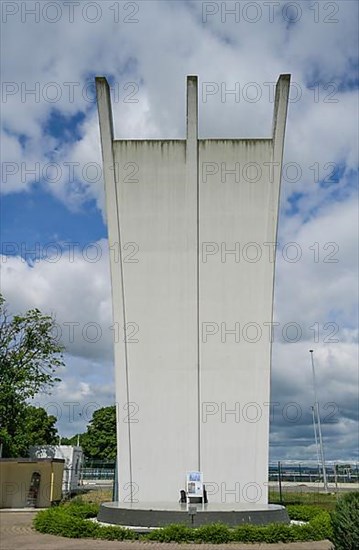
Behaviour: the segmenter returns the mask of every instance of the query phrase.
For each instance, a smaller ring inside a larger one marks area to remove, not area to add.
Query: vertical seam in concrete
[[[130,396],[129,381],[129,369],[128,352],[126,328],[126,323],[127,319],[125,301],[125,285],[123,264],[122,255],[121,225],[120,220],[120,202],[118,196],[119,187],[118,184],[118,179],[116,176],[116,166],[114,163],[114,173],[116,192],[116,207],[118,214],[117,219],[119,243],[119,254],[120,272],[122,300],[122,310],[124,326],[124,339],[125,361],[126,385],[127,411],[129,411]],[[130,502],[133,503],[132,455],[131,432],[129,417],[127,417],[128,423],[128,432],[129,454],[129,465],[130,487]],[[112,146],[113,148],[113,141]]]
[[[197,134],[196,147],[196,172],[197,194],[197,378],[198,420],[198,471],[201,471],[201,402],[200,355],[200,333],[201,335],[200,326],[200,198],[199,175],[199,145],[198,136]],[[198,116],[198,92],[196,89],[197,103],[197,118]],[[198,123],[198,117],[197,119],[197,125]]]
[[[198,80],[196,76],[187,76],[187,117],[186,150],[186,173],[187,183],[193,191],[193,197],[196,202],[195,209],[195,225],[196,223],[195,236],[196,242],[195,247],[196,253],[195,268],[196,272],[195,279],[195,286],[196,302],[195,306],[196,326],[196,360],[197,408],[197,467],[200,472],[201,460],[201,432],[200,385],[200,319],[199,315],[200,309],[199,288],[200,284],[199,275],[199,255],[200,251],[199,234],[199,153],[198,130]]]

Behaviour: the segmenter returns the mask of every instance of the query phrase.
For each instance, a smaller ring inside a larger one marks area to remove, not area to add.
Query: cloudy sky
[[[311,410],[313,400],[309,349],[314,348],[326,457],[331,460],[358,460],[357,275],[358,80],[357,1],[242,2],[160,1],[56,1],[2,1],[2,218],[1,288],[14,314],[35,306],[56,316],[58,334],[66,348],[66,367],[61,374],[62,381],[52,394],[38,399],[57,418],[61,436],[83,431],[94,409],[114,403],[114,385],[110,283],[98,123],[94,92],[94,75],[106,75],[112,86],[116,138],[183,138],[185,134],[185,75],[198,74],[200,90],[200,137],[269,137],[273,105],[273,84],[281,73],[292,74],[283,174],[276,271],[275,320],[278,324],[273,338],[272,397],[275,412],[271,424],[271,459],[316,460]]]

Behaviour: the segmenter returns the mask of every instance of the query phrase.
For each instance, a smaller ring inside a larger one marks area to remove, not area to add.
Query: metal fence
[[[322,468],[315,463],[307,462],[282,461],[269,464],[269,482],[278,482],[280,477],[283,482],[292,482],[300,484],[323,482]],[[328,463],[326,467],[327,482],[331,483],[359,483],[359,463]],[[83,465],[81,475],[82,480],[113,480],[115,473],[115,461],[96,461],[86,460]]]
[[[113,480],[114,478],[114,469],[102,468],[84,468],[83,467],[81,476],[83,480]]]
[[[83,462],[81,476],[82,480],[113,480],[115,473],[115,461],[103,460],[94,460],[88,459]]]
[[[280,461],[276,463],[270,463],[269,468],[269,481],[278,482],[280,477],[283,482],[302,483],[310,483],[323,482],[323,474],[321,465],[308,462],[291,462]],[[328,483],[359,483],[359,463],[332,463],[327,463],[325,470]]]

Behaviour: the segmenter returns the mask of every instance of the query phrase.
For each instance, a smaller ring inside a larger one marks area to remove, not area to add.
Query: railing
[[[101,468],[85,468],[87,467],[83,468],[81,472],[81,476],[82,480],[113,480],[114,478],[114,473],[115,471],[113,467],[113,469]]]
[[[323,475],[321,465],[304,463],[282,462],[269,465],[269,481],[279,481],[279,474],[283,482],[308,483],[323,482]],[[328,483],[359,483],[359,467],[358,463],[344,464],[333,463],[329,465],[327,462],[325,471]],[[280,463],[280,474],[279,471],[279,465]]]
[[[280,468],[281,480],[284,482],[293,482],[299,484],[322,482],[323,478],[321,468],[317,465],[302,463],[280,462]],[[359,483],[359,463],[353,463],[344,466],[340,464],[327,464],[326,469],[327,481],[331,483]],[[115,463],[108,461],[86,461],[81,470],[81,479],[86,480],[113,480],[115,473]],[[278,463],[269,465],[269,481],[278,483],[279,479]]]

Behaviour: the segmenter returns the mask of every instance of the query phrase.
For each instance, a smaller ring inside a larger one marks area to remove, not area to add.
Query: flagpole
[[[319,405],[317,397],[317,392],[316,381],[314,361],[313,354],[314,350],[309,350],[311,355],[312,374],[313,378],[313,388],[315,401],[314,405],[316,412],[318,428],[319,442],[322,466],[323,478],[324,488],[325,492],[328,492],[328,488],[326,472],[325,463],[324,451],[322,435],[320,418]]]

